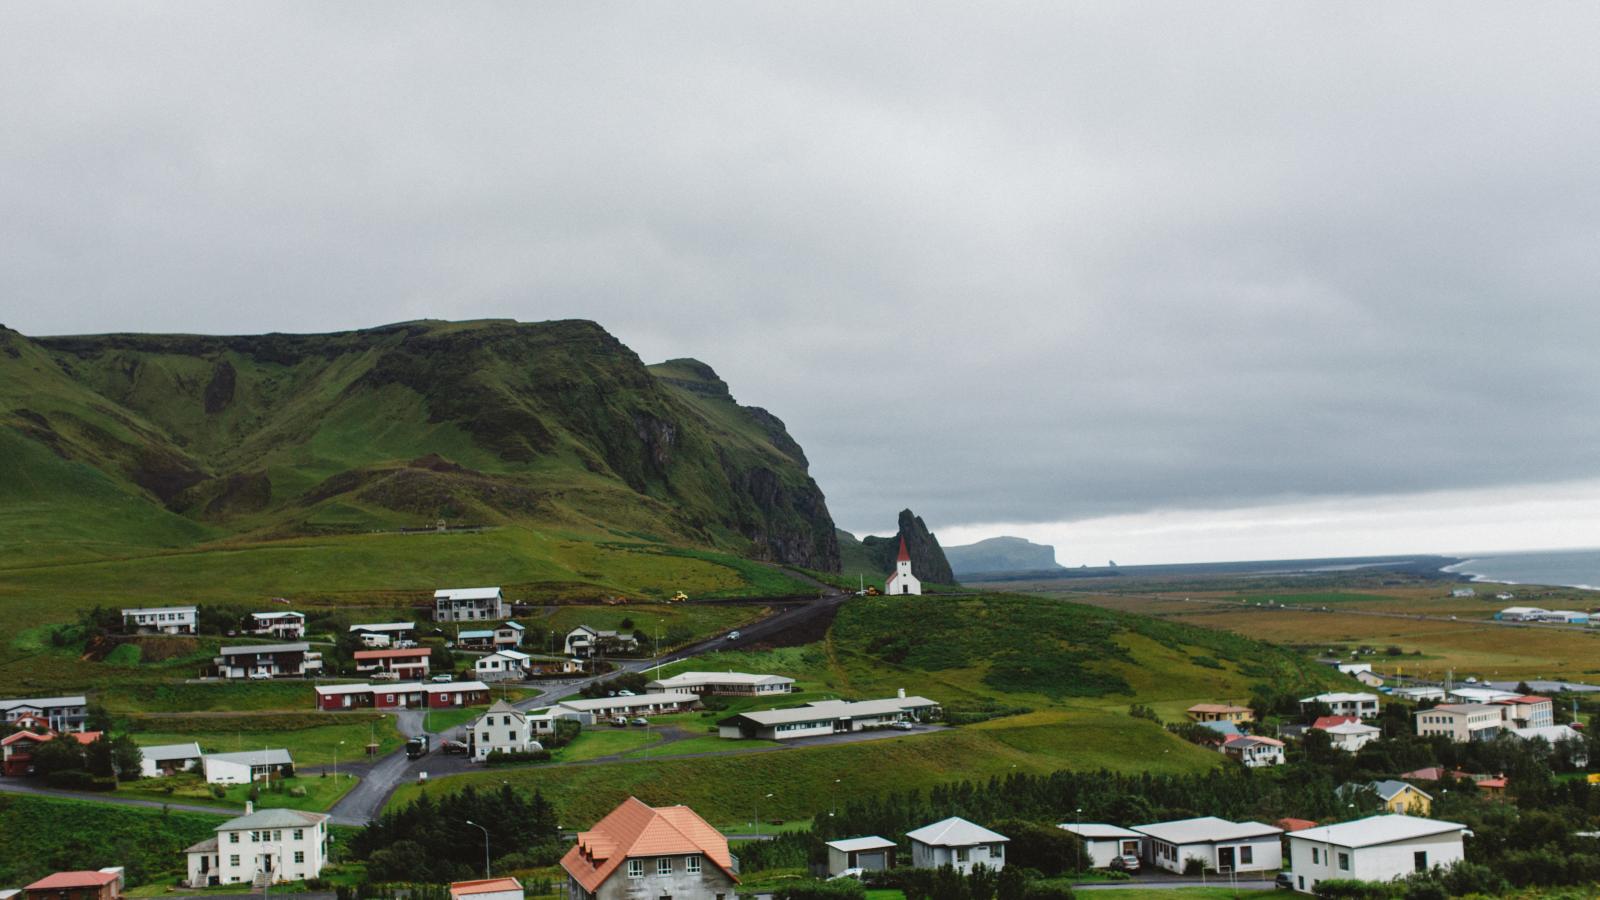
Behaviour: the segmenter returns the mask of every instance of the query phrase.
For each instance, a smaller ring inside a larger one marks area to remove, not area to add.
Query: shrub
[[[513,752],[503,751],[493,751],[485,758],[485,764],[489,766],[506,765],[521,763],[542,762],[550,760],[552,756],[551,751],[544,749],[528,751]]]
[[[1070,886],[1061,883],[1040,881],[1028,884],[1024,892],[1024,900],[1071,900],[1075,895]]]
[[[829,881],[805,880],[787,884],[773,892],[774,900],[862,900],[865,896],[865,887],[861,882],[854,879],[840,879]]]
[[[1191,856],[1185,860],[1183,872],[1186,876],[1195,876],[1203,874],[1206,870],[1207,864],[1202,858]]]
[[[210,792],[213,797],[217,799],[224,799],[226,796],[226,790],[224,786],[219,784],[214,784],[210,786]]]
[[[1350,879],[1328,879],[1319,882],[1313,887],[1313,892],[1317,897],[1340,898],[1347,900],[1387,900],[1393,893],[1393,888],[1387,885]]]

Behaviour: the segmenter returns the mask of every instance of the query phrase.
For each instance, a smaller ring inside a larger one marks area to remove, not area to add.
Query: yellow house
[[[1391,813],[1425,817],[1430,816],[1432,799],[1430,795],[1415,786],[1405,782],[1393,780],[1372,781],[1369,785],[1381,800],[1385,809]]]
[[[1191,721],[1199,723],[1204,722],[1227,722],[1239,724],[1253,721],[1253,711],[1248,707],[1223,704],[1197,704],[1188,708],[1187,713]]]

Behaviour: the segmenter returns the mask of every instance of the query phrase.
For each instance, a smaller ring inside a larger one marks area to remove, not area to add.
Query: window
[[[1297,884],[1299,890],[1304,891],[1305,889],[1305,881],[1304,876],[1297,876]]]
[[[1004,844],[994,844],[990,846],[990,855],[994,858],[1002,858],[1004,854]]]
[[[302,840],[304,836],[303,833],[303,829],[294,829],[292,835],[293,839],[297,841]]]
[[[1416,872],[1424,872],[1428,870],[1428,861],[1426,851],[1416,851],[1414,854],[1414,868]]]
[[[235,844],[239,843],[240,839],[240,832],[229,832],[229,842]]]
[[[701,858],[697,855],[692,855],[685,858],[685,871],[689,874],[700,874],[701,870]]]
[[[240,865],[240,857],[237,853],[230,856],[230,866],[236,866]]]
[[[258,831],[252,831],[250,840],[253,842],[259,842],[261,839],[261,833]]]
[[[1349,871],[1350,867],[1350,863],[1349,854],[1345,852],[1338,852],[1338,869],[1345,871]]]
[[[969,848],[965,847],[961,847],[956,850],[957,862],[969,862]]]
[[[1253,847],[1248,845],[1239,847],[1239,862],[1242,864],[1253,864]]]
[[[305,855],[303,851],[294,851],[294,863],[301,864],[305,862]]]
[[[642,878],[644,875],[644,864],[642,859],[630,859],[628,862],[628,878]]]
[[[1321,864],[1319,848],[1313,847],[1311,850],[1311,860],[1313,864]]]
[[[664,876],[673,874],[672,858],[668,857],[659,857],[657,860],[656,870],[657,874]]]

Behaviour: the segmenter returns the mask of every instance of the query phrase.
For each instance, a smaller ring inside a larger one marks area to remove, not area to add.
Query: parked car
[[[908,721],[898,721],[891,723],[890,727],[898,730],[907,731],[914,730],[915,726],[915,723]]]
[[[614,716],[609,721],[611,725],[619,727],[626,727],[628,724],[628,719],[624,716]]]
[[[624,697],[630,697],[637,696],[631,690],[623,689],[616,692],[615,696]]]
[[[1141,864],[1138,855],[1127,854],[1116,856],[1112,861],[1110,868],[1116,871],[1120,871],[1132,874],[1137,874],[1140,870]]]
[[[273,676],[269,673],[265,672],[253,672],[248,675],[249,680],[271,680]]]
[[[452,676],[449,674],[439,674],[431,676],[430,681],[434,683],[448,683],[452,681]]]
[[[731,632],[727,636],[726,640],[738,640],[741,636],[741,632],[736,630]]]
[[[1276,889],[1283,889],[1294,890],[1294,876],[1289,872],[1279,872],[1276,876],[1274,882]]]
[[[468,751],[468,745],[464,742],[452,740],[446,740],[441,742],[440,747],[441,752],[447,754],[466,754]]]
[[[642,717],[635,717],[632,721],[632,725],[637,726],[648,726],[648,720]]]

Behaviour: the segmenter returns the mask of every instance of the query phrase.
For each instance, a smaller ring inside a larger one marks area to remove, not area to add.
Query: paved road
[[[121,797],[102,793],[61,790],[38,786],[31,782],[14,778],[0,778],[0,792],[40,796],[61,799],[84,800],[100,803],[158,809],[164,808],[174,811],[199,813],[230,817],[239,815],[241,811],[232,811],[215,807],[137,798]]]
[[[1241,891],[1269,891],[1277,889],[1273,881],[1243,880],[1231,884],[1226,880],[1219,880],[1214,878],[1204,882],[1198,879],[1188,880],[1144,880],[1138,879],[1119,882],[1097,882],[1075,883],[1071,886],[1075,891],[1096,890],[1126,890],[1175,889],[1209,887],[1217,887],[1233,889]]]
[[[580,692],[589,683],[627,673],[642,672],[661,665],[720,649],[737,649],[760,643],[821,616],[831,616],[838,606],[851,596],[797,573],[786,570],[791,576],[808,581],[823,594],[816,600],[783,602],[766,600],[778,609],[769,616],[739,629],[740,637],[732,641],[721,635],[689,645],[656,659],[612,660],[616,669],[603,675],[548,686],[537,696],[523,699],[515,704],[520,710],[547,706]],[[362,781],[330,810],[335,824],[362,825],[377,818],[390,796],[401,784],[416,780],[425,772],[430,779],[473,769],[463,756],[434,753],[417,760],[408,760],[403,751],[396,751],[380,760],[349,769],[362,775]],[[400,712],[399,730],[408,737],[422,733],[422,712],[409,710]],[[886,735],[839,735],[816,739],[834,743],[829,738],[850,739],[875,739]],[[563,765],[577,765],[624,761],[613,757]],[[717,751],[698,754],[686,754],[677,758],[728,754],[735,751]],[[787,748],[752,748],[741,752],[761,752]],[[898,731],[885,736],[905,734]]]

